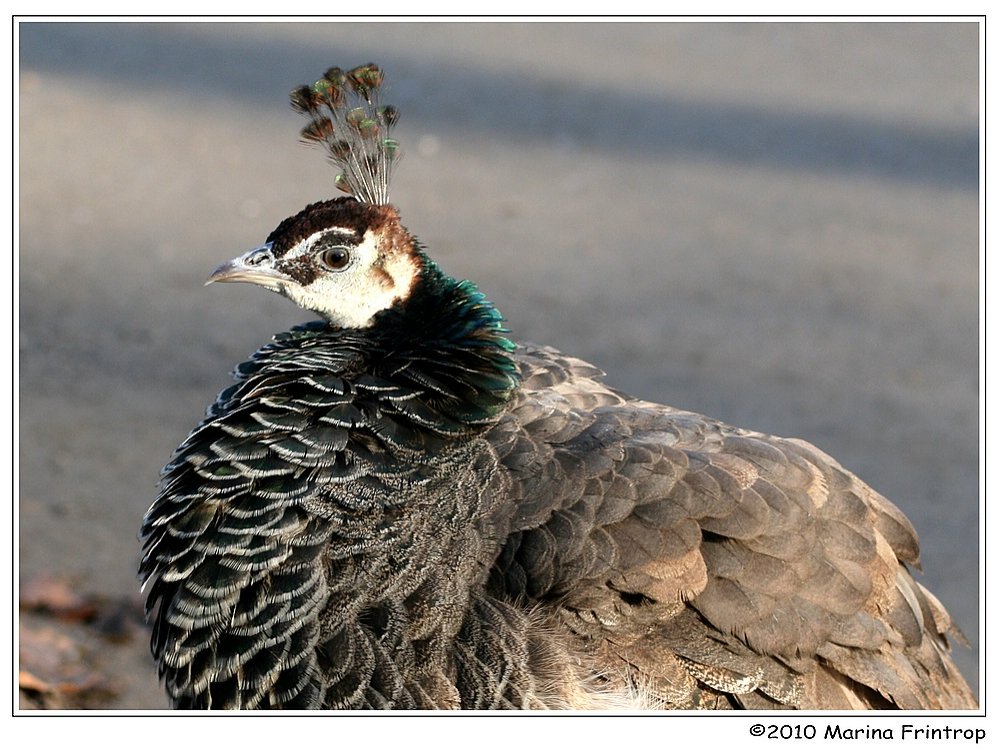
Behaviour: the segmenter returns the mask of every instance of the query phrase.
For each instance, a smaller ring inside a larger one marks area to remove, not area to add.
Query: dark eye
[[[323,250],[320,255],[320,259],[325,266],[333,270],[342,270],[350,263],[350,251],[345,247],[339,246],[335,246]]]

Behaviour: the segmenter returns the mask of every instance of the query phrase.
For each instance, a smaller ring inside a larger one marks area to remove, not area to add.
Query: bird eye
[[[341,270],[345,268],[350,261],[350,255],[349,251],[346,247],[336,246],[323,250],[320,255],[320,259],[325,266],[333,270]]]

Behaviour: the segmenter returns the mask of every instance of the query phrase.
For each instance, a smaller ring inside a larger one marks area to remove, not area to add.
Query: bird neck
[[[501,410],[519,384],[519,372],[511,355],[516,345],[506,337],[501,314],[470,281],[455,281],[422,252],[418,252],[421,264],[420,273],[406,300],[377,315],[371,328],[372,356],[368,366],[376,376],[404,382],[421,389],[426,398],[457,419],[473,424],[489,423]]]

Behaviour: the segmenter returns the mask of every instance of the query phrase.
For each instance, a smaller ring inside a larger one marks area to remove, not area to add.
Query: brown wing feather
[[[937,600],[913,580],[907,566],[918,562],[917,536],[904,515],[888,501],[809,443],[739,429],[696,414],[633,399],[602,384],[600,370],[550,349],[527,347],[518,352],[524,379],[520,400],[492,437],[512,478],[513,530],[492,572],[490,589],[506,598],[547,606],[565,632],[564,641],[603,683],[641,690],[649,704],[666,707],[969,708],[978,704],[947,654],[951,619]]]

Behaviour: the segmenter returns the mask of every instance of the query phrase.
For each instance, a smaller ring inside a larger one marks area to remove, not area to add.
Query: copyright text
[[[986,733],[984,728],[962,727],[947,725],[917,725],[906,723],[896,726],[875,726],[871,725],[853,726],[838,724],[829,724],[817,727],[811,724],[777,724],[765,725],[757,723],[750,726],[749,731],[753,737],[782,740],[810,740],[819,738],[827,740],[875,740],[930,741],[967,741],[978,744],[985,739]]]

